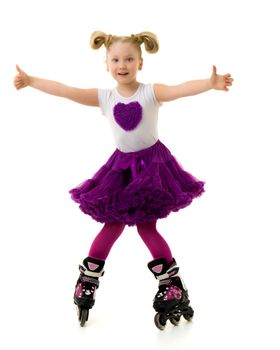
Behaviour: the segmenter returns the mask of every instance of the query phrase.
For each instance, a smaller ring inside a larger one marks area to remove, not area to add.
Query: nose
[[[120,63],[120,69],[126,69],[126,64],[125,60],[121,60]]]

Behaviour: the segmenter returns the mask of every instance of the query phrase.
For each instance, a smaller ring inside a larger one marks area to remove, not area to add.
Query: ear
[[[138,68],[139,71],[141,71],[143,66],[143,58],[141,58]]]
[[[107,60],[107,58],[104,62],[106,66],[106,71],[109,72],[109,68]]]

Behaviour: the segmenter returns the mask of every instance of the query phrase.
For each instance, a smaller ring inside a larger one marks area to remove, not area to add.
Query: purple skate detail
[[[142,106],[136,101],[132,102],[128,103],[130,104],[118,103],[113,107],[113,112],[115,120],[121,128],[125,130],[126,131],[130,131],[136,128],[137,126],[140,122],[142,118]]]
[[[160,273],[161,272],[163,268],[163,264],[160,264],[152,268],[152,271],[156,273]]]
[[[176,299],[179,300],[182,298],[182,290],[176,286],[171,286],[166,293],[163,299],[163,300],[168,301]]]
[[[88,266],[91,271],[95,271],[99,266],[100,265],[90,262],[88,262]]]

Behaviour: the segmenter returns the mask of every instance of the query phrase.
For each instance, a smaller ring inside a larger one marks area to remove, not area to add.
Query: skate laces
[[[88,284],[93,285],[97,287],[98,289],[99,285],[99,280],[95,278],[87,276],[82,274],[80,278],[81,282],[86,283],[90,283]]]

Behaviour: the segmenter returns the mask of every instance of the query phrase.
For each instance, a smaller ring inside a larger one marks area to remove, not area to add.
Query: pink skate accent
[[[75,295],[80,298],[82,295],[82,290],[83,292],[82,286],[82,285],[83,284],[79,283],[76,289]]]
[[[88,262],[88,266],[91,271],[95,271],[99,266],[100,265],[90,262]]]
[[[164,295],[164,300],[167,301],[176,299],[179,300],[182,298],[182,290],[176,286],[171,286],[168,290],[165,296]]]
[[[163,268],[163,264],[160,264],[152,268],[152,271],[156,273],[160,273],[161,272]]]

